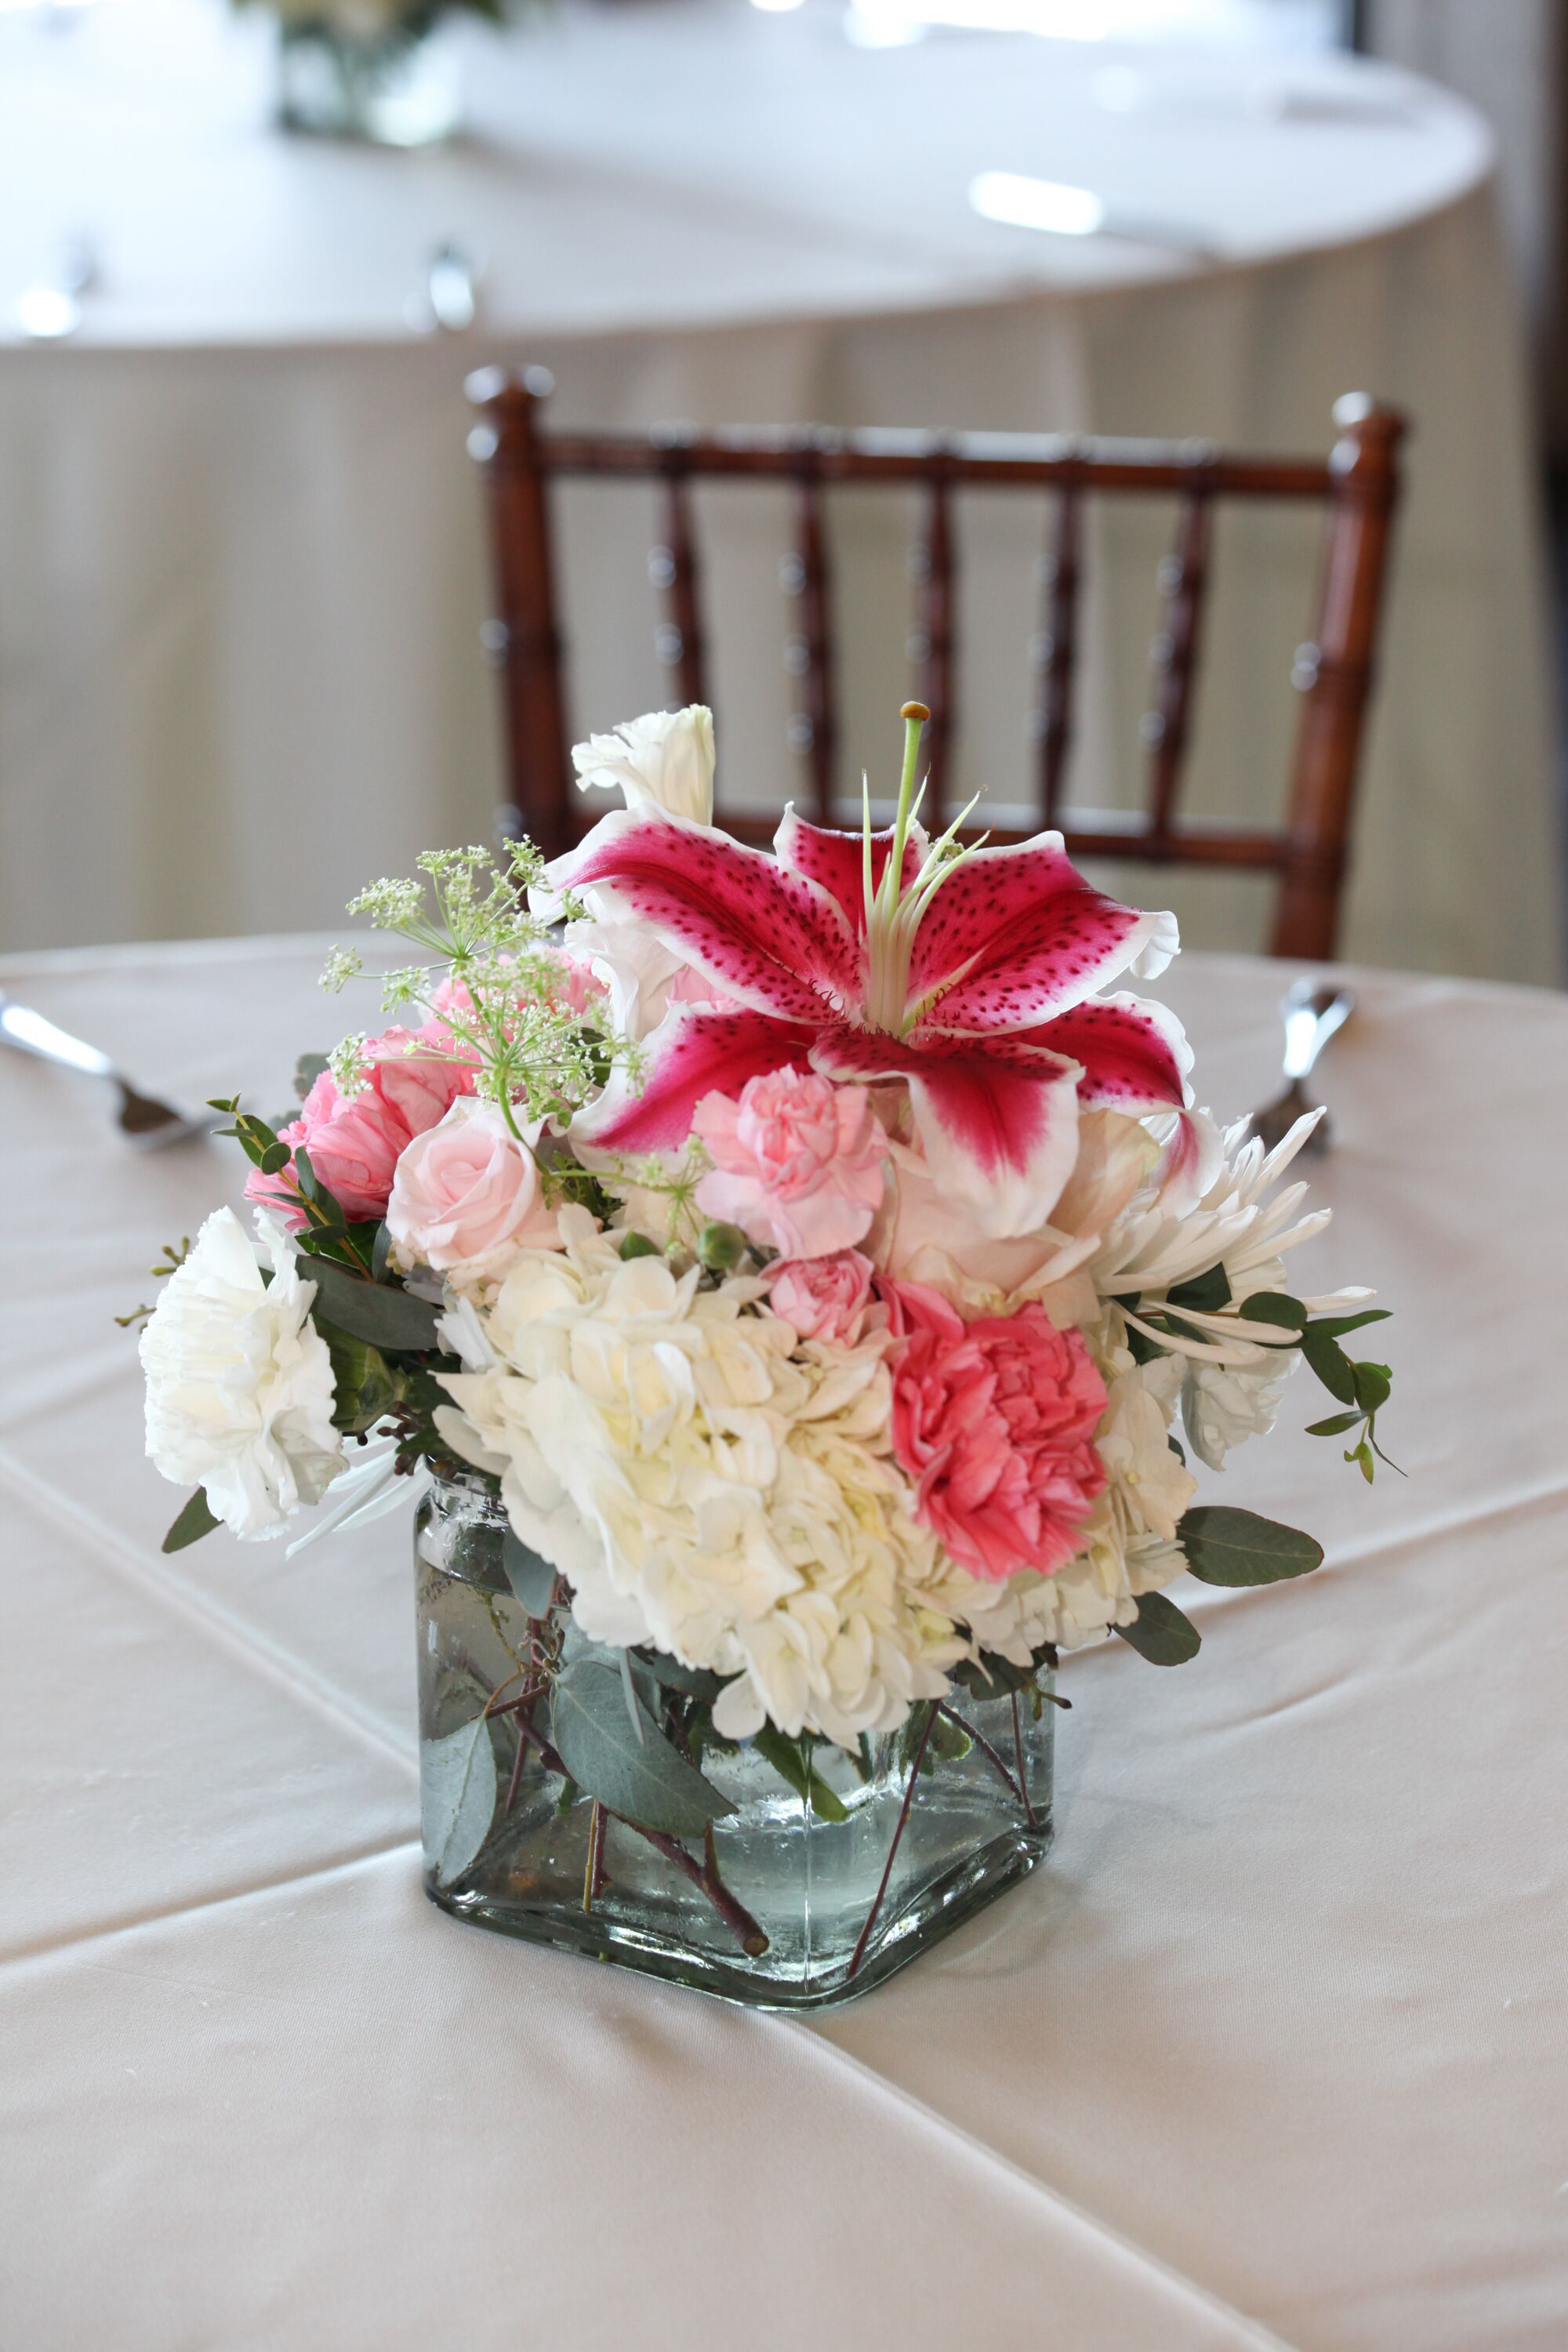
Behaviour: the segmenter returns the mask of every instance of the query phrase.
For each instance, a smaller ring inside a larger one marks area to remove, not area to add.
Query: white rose
[[[256,1252],[234,1211],[225,1208],[208,1218],[184,1262],[172,1276],[142,1336],[140,1352],[146,1378],[146,1452],[162,1475],[179,1485],[202,1485],[212,1512],[243,1538],[273,1535],[300,1506],[316,1503],[345,1463],[341,1438],[333,1424],[334,1383],[329,1349],[308,1318],[316,1286],[300,1278],[296,1255],[281,1224],[263,1209],[256,1223],[276,1271],[266,1285]]]
[[[715,756],[711,711],[697,704],[673,713],[658,711],[626,723],[608,735],[596,735],[574,748],[572,754],[580,790],[619,785],[628,811],[650,804],[703,825],[712,823]]]

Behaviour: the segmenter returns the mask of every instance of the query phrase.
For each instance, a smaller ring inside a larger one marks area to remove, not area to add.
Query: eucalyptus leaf
[[[498,1792],[498,1775],[489,1722],[482,1714],[471,1723],[424,1745],[421,1762],[421,1813],[425,1851],[434,1863],[437,1884],[448,1886],[468,1868],[483,1844],[494,1815]]]
[[[436,1308],[406,1291],[360,1278],[334,1261],[317,1255],[301,1258],[301,1270],[306,1278],[316,1281],[321,1312],[345,1334],[378,1348],[398,1351],[428,1350],[437,1345]]]
[[[1303,1334],[1301,1344],[1303,1357],[1323,1386],[1341,1402],[1348,1405],[1356,1402],[1355,1374],[1351,1361],[1338,1343],[1310,1328]]]
[[[1029,1691],[1035,1688],[1036,1668],[1032,1665],[1019,1666],[995,1654],[982,1652],[979,1661],[963,1660],[952,1669],[952,1679],[982,1700],[994,1699],[1010,1693]]]
[[[553,1567],[521,1541],[509,1526],[502,1537],[501,1564],[513,1594],[528,1616],[537,1618],[546,1615],[552,1602],[556,1572]]]
[[[1295,1331],[1302,1331],[1309,1320],[1309,1311],[1301,1302],[1287,1294],[1266,1292],[1252,1295],[1243,1304],[1239,1311],[1243,1318],[1251,1322],[1272,1323]]]
[[[815,1769],[804,1741],[791,1738],[771,1724],[765,1726],[754,1736],[752,1745],[822,1820],[840,1823],[849,1818],[846,1805]]]
[[[1310,1328],[1316,1334],[1328,1339],[1340,1339],[1379,1320],[1389,1319],[1393,1310],[1371,1308],[1340,1318],[1317,1319]]]
[[[205,1490],[199,1486],[189,1497],[163,1539],[161,1549],[165,1555],[184,1549],[214,1530],[221,1523],[209,1508]]]
[[[1356,1402],[1365,1413],[1374,1412],[1387,1401],[1391,1393],[1392,1379],[1390,1368],[1369,1361],[1357,1361],[1352,1366]]]
[[[1150,1663],[1165,1667],[1183,1663],[1196,1654],[1201,1645],[1201,1635],[1185,1614],[1162,1593],[1154,1591],[1139,1597],[1137,1617],[1131,1624],[1115,1626],[1115,1632]]]
[[[1317,1436],[1336,1436],[1360,1425],[1365,1417],[1363,1412],[1353,1409],[1333,1415],[1306,1427],[1306,1433]]]
[[[1221,1264],[1202,1275],[1183,1283],[1167,1292],[1167,1303],[1173,1307],[1198,1312],[1216,1312],[1229,1304],[1233,1294],[1225,1268]]]
[[[661,1651],[643,1646],[634,1653],[634,1663],[644,1666],[661,1687],[711,1703],[725,1686],[725,1678],[710,1670],[692,1667]]]
[[[1225,1587],[1251,1587],[1292,1578],[1317,1569],[1323,1558],[1322,1547],[1306,1534],[1248,1511],[1228,1507],[1200,1507],[1187,1511],[1176,1529],[1191,1573],[1204,1582]]]
[[[572,1778],[584,1790],[628,1821],[678,1836],[699,1835],[709,1822],[736,1809],[666,1739],[645,1707],[640,1742],[629,1723],[620,1673],[591,1656],[580,1656],[563,1668],[551,1696],[552,1741]]]

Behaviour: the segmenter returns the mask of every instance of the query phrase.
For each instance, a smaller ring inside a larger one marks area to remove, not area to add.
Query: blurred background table
[[[1489,134],[1458,100],[1394,70],[1333,55],[1279,60],[1136,52],[1015,35],[939,33],[915,47],[852,47],[837,7],[767,16],[732,0],[565,7],[527,33],[465,33],[469,134],[445,152],[401,156],[284,139],[269,127],[268,26],[202,0],[110,0],[62,30],[0,13],[0,942],[9,945],[327,923],[367,871],[395,871],[431,840],[488,836],[501,793],[492,684],[479,652],[486,591],[478,499],[465,457],[464,370],[490,358],[548,363],[562,424],[805,422],[1207,436],[1235,446],[1321,453],[1333,396],[1358,385],[1406,404],[1418,420],[1350,907],[1349,950],[1382,962],[1544,979],[1556,976],[1545,658],[1518,322],[1492,216]],[[1238,523],[1246,546],[1221,562],[1198,724],[1194,800],[1220,814],[1259,816],[1278,806],[1292,719],[1291,655],[1310,614],[1315,538],[1300,516]],[[776,804],[798,785],[776,571],[783,515],[729,492],[709,577],[717,699],[731,800]],[[963,783],[1014,804],[1027,795],[1026,683],[1044,515],[1022,505],[963,514]],[[665,700],[644,565],[653,518],[581,491],[567,518],[580,732]],[[1131,517],[1100,535],[1075,796],[1112,805],[1134,796],[1163,520]],[[841,522],[847,635],[844,785],[891,757],[889,718],[907,680],[902,530],[844,501]],[[986,169],[1088,185],[1213,247],[1216,259],[1109,238],[1047,235],[980,217],[966,192]],[[100,268],[68,344],[26,340],[13,306],[85,237]],[[1264,917],[1252,883],[1183,884],[1189,933],[1222,946],[1255,943]],[[433,332],[424,289],[432,252],[450,241],[479,266],[479,318],[464,335]]]
[[[157,1549],[176,1499],[142,1460],[136,1343],[110,1319],[144,1296],[152,1251],[238,1191],[234,1147],[211,1143],[140,1159],[117,1143],[99,1089],[19,1056],[0,1061],[5,1197],[50,1206],[9,1268],[0,1450],[9,1558],[0,1587],[0,2343],[123,2352],[686,2352],[711,2322],[766,2352],[1037,2343],[1082,2352],[1558,2352],[1568,2336],[1568,1716],[1564,1713],[1568,1286],[1555,1231],[1567,1146],[1568,1005],[1546,992],[1358,973],[1361,1006],[1321,1070],[1339,1140],[1312,1179],[1336,1222],[1310,1251],[1315,1286],[1375,1274],[1397,1382],[1383,1435],[1408,1475],[1363,1482],[1300,1429],[1319,1410],[1301,1373],[1287,1388],[1280,1432],[1205,1489],[1315,1529],[1329,1551],[1318,1574],[1266,1594],[1182,1589],[1205,1642],[1193,1664],[1162,1674],[1115,1641],[1063,1666],[1057,1847],[1037,1874],[883,1990],[811,2021],[752,2014],[451,1922],[419,1890],[409,1528],[389,1519],[299,1556],[217,1536],[171,1559]],[[0,961],[0,985],[129,1059],[154,1089],[280,1102],[298,1050],[354,1013],[315,992],[323,940],[112,950]],[[1279,966],[1196,956],[1168,975],[1218,1112],[1234,1116],[1272,1090]]]

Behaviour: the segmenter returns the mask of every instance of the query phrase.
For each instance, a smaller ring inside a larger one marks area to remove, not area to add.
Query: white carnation
[[[256,1221],[274,1269],[269,1286],[238,1217],[226,1207],[207,1219],[184,1262],[171,1277],[141,1338],[141,1357],[146,1377],[146,1452],[163,1475],[177,1484],[203,1486],[211,1511],[243,1538],[273,1535],[300,1506],[316,1503],[343,1465],[342,1440],[332,1423],[334,1388],[330,1352],[308,1318],[316,1286],[300,1278],[296,1255],[281,1224],[263,1209]]]
[[[629,812],[649,805],[705,826],[712,823],[715,755],[711,711],[695,704],[676,712],[659,711],[626,723],[608,735],[596,735],[573,749],[579,789],[618,785]]]

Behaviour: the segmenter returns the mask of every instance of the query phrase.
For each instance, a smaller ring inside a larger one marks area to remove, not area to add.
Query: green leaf
[[[581,1656],[564,1667],[558,1678],[551,1700],[552,1740],[572,1777],[584,1790],[628,1821],[678,1836],[698,1835],[710,1820],[736,1810],[663,1736],[644,1706],[640,1742],[629,1721],[620,1673],[591,1656]]]
[[[634,1653],[635,1659],[644,1665],[661,1687],[676,1691],[710,1704],[721,1693],[727,1679],[709,1670],[692,1667],[659,1650],[643,1646]]]
[[[974,1743],[972,1734],[959,1722],[939,1713],[931,1733],[927,1753],[934,1753],[946,1760],[961,1760],[973,1750]]]
[[[315,1082],[329,1067],[328,1057],[318,1053],[300,1055],[296,1066],[293,1083],[296,1094],[301,1102],[307,1097]]]
[[[387,1277],[392,1238],[389,1226],[384,1222],[376,1227],[370,1257],[370,1271],[372,1281],[384,1283]]]
[[[1358,1446],[1345,1454],[1345,1461],[1358,1464],[1367,1483],[1372,1484],[1374,1478],[1374,1467],[1373,1454],[1368,1442],[1363,1438]]]
[[[344,1333],[382,1349],[405,1351],[431,1349],[437,1346],[436,1308],[407,1291],[358,1278],[335,1262],[317,1255],[301,1259],[302,1272],[318,1284],[318,1302],[326,1317]]]
[[[1308,1325],[1310,1312],[1300,1300],[1283,1293],[1258,1293],[1247,1298],[1240,1310],[1241,1316],[1248,1321],[1277,1324],[1282,1328],[1300,1331]]]
[[[421,1815],[424,1847],[440,1885],[449,1885],[471,1864],[488,1835],[497,1802],[498,1775],[489,1722],[482,1713],[474,1722],[423,1745],[421,1759]]]
[[[400,1400],[403,1384],[379,1349],[340,1330],[319,1314],[314,1318],[316,1331],[327,1345],[331,1360],[334,1388],[333,1421],[347,1434],[359,1434],[374,1429]]]
[[[548,1612],[552,1601],[556,1574],[554,1568],[529,1547],[508,1527],[503,1535],[501,1549],[502,1566],[513,1595],[530,1618],[541,1618]]]
[[[839,1823],[849,1818],[846,1805],[816,1771],[803,1740],[791,1738],[768,1723],[755,1735],[751,1744],[802,1798],[821,1819]]]
[[[1392,1390],[1392,1374],[1389,1367],[1368,1361],[1357,1361],[1352,1364],[1356,1402],[1365,1413],[1373,1413],[1387,1402]]]
[[[1307,1427],[1306,1433],[1323,1437],[1337,1436],[1359,1425],[1365,1416],[1362,1412],[1353,1409],[1331,1416]]]
[[[1339,1339],[1376,1321],[1389,1318],[1393,1310],[1372,1308],[1341,1318],[1317,1319],[1310,1327],[1315,1333],[1329,1339]]]
[[[1167,1438],[1168,1448],[1175,1456],[1183,1466],[1186,1467],[1186,1454],[1180,1442],[1168,1433]]]
[[[1301,1342],[1302,1355],[1322,1385],[1341,1402],[1348,1405],[1356,1402],[1355,1373],[1350,1360],[1335,1340],[1323,1338],[1310,1328],[1303,1335]]]
[[[1129,1326],[1126,1334],[1126,1344],[1137,1365],[1142,1366],[1157,1360],[1168,1352],[1144,1332]]]
[[[1035,1687],[1035,1669],[1033,1665],[1020,1666],[995,1654],[982,1652],[979,1660],[962,1660],[952,1670],[952,1679],[982,1700],[992,1700],[1013,1692],[1029,1691]]]
[[[1183,1283],[1167,1293],[1167,1303],[1173,1307],[1198,1312],[1217,1312],[1230,1303],[1233,1294],[1224,1265],[1216,1265],[1206,1273]]]
[[[1115,1626],[1115,1632],[1150,1663],[1163,1666],[1175,1665],[1194,1656],[1201,1646],[1201,1635],[1184,1613],[1162,1592],[1152,1591],[1139,1597],[1138,1614],[1132,1624]]]
[[[204,1489],[198,1486],[190,1496],[163,1538],[161,1549],[165,1554],[171,1554],[185,1548],[215,1529],[221,1523],[210,1510]]]
[[[1226,1587],[1257,1586],[1298,1576],[1316,1569],[1324,1558],[1321,1547],[1308,1535],[1246,1510],[1226,1507],[1200,1507],[1188,1511],[1178,1525],[1177,1538],[1183,1547],[1190,1571],[1202,1581]]]
[[[275,1141],[264,1149],[256,1163],[262,1174],[268,1177],[279,1174],[289,1166],[291,1155],[289,1145],[279,1140]]]

